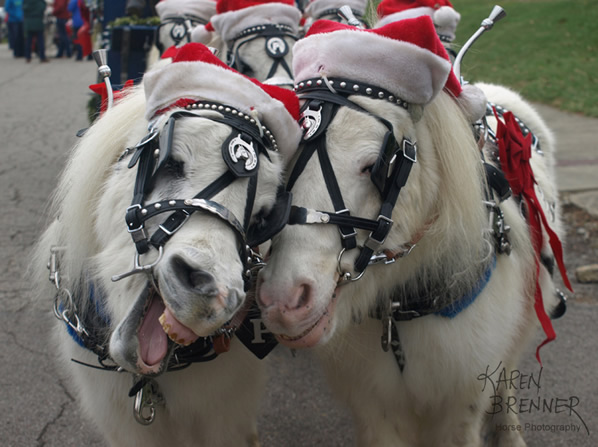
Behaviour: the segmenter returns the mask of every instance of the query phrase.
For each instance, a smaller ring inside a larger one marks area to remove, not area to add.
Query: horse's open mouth
[[[320,317],[310,326],[298,335],[279,334],[275,334],[278,341],[282,344],[290,348],[308,348],[317,345],[326,335],[330,333],[332,327],[332,323],[336,301],[336,290],[328,305]]]
[[[159,372],[164,366],[165,361],[169,356],[169,352],[174,346],[168,339],[180,345],[187,346],[197,340],[198,336],[190,329],[179,322],[165,305],[159,294],[155,291],[151,291],[148,298],[143,316],[142,316],[137,334],[139,342],[139,359],[138,366],[142,372]]]

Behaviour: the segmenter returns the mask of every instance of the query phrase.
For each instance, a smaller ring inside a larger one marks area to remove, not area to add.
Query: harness
[[[125,220],[136,249],[133,270],[111,278],[116,281],[138,273],[147,273],[149,277],[144,293],[148,300],[160,294],[151,273],[162,257],[164,245],[197,210],[219,218],[234,231],[239,242],[239,253],[244,269],[245,291],[249,288],[263,262],[257,253],[253,252],[250,247],[258,245],[269,239],[284,226],[288,217],[290,205],[290,195],[280,190],[275,206],[255,224],[249,225],[256,193],[260,153],[269,158],[268,151],[279,149],[270,130],[251,117],[231,107],[212,102],[201,101],[187,104],[184,110],[173,112],[162,127],[163,118],[150,122],[148,135],[135,146],[126,150],[119,158],[119,162],[130,156],[128,168],[138,166],[132,203],[127,209]],[[206,119],[232,126],[232,131],[221,147],[222,155],[229,169],[191,199],[171,199],[145,204],[144,199],[152,190],[157,179],[171,157],[172,145],[177,120],[184,117]],[[81,277],[79,288],[85,296],[74,298],[70,290],[62,285],[60,259],[65,247],[52,247],[49,265],[50,280],[56,287],[54,310],[55,316],[66,324],[68,332],[77,343],[97,355],[99,366],[86,364],[73,359],[77,363],[104,370],[123,372],[122,368],[110,360],[108,346],[110,321],[105,310],[103,291],[92,282]],[[261,360],[278,344],[273,335],[254,327],[260,324],[259,309],[254,301],[249,301],[240,317],[236,317],[209,337],[201,337],[189,346],[176,345],[165,371],[176,371],[195,363],[213,360],[221,353],[227,351],[230,338],[234,335]],[[135,397],[135,417],[139,423],[148,424],[153,421],[155,405],[160,402],[157,382],[148,377],[134,374],[134,384],[129,394]],[[228,208],[210,199],[238,178],[249,177],[246,207],[242,224]],[[150,236],[147,231],[146,221],[163,213],[171,213]],[[139,257],[153,248],[159,252],[154,262],[142,265]],[[86,298],[95,306],[82,317],[77,308],[77,302],[81,302]],[[200,114],[201,110],[219,113]]]
[[[248,76],[250,69],[249,65],[240,57],[239,50],[246,44],[260,38],[265,38],[265,49],[266,53],[273,61],[268,73],[266,79],[272,78],[281,65],[290,79],[293,79],[292,71],[284,58],[288,53],[290,48],[284,38],[289,37],[296,41],[298,37],[290,26],[279,24],[264,24],[247,28],[239,33],[233,39],[227,55],[227,65]]]
[[[292,206],[289,224],[337,224],[340,233],[342,249],[338,257],[339,262],[338,267],[342,283],[356,280],[362,277],[367,266],[381,262],[390,263],[410,252],[414,245],[402,247],[393,251],[394,255],[389,257],[382,247],[393,224],[392,213],[401,190],[406,182],[412,167],[417,160],[417,145],[406,136],[400,143],[395,139],[393,125],[387,120],[366,110],[347,97],[355,94],[389,102],[408,111],[412,110],[412,106],[386,90],[373,86],[348,80],[331,78],[326,80],[314,79],[299,83],[296,87],[299,97],[306,101],[303,106],[301,124],[305,131],[303,138],[304,146],[290,175],[286,188],[289,193],[312,155],[317,152],[324,180],[334,208],[333,212],[314,210],[302,207]],[[326,149],[326,130],[341,106],[347,107],[375,118],[387,128],[377,160],[372,169],[371,178],[382,198],[382,204],[376,219],[351,216],[349,211],[345,206],[339,186]],[[357,275],[354,279],[349,272],[341,272],[341,260],[344,252],[359,247],[360,252],[353,267]],[[356,227],[371,232],[362,246],[358,247]]]
[[[162,18],[157,30],[155,43],[161,54],[166,50],[164,43],[160,41],[160,29],[165,26],[171,25],[170,34],[171,39],[175,42],[174,45],[177,46],[185,39],[187,44],[191,42],[191,31],[199,25],[206,25],[208,22],[203,18],[191,14],[187,14],[180,16],[174,16]]]
[[[393,224],[392,213],[401,190],[406,183],[413,164],[417,162],[417,144],[405,136],[400,143],[395,139],[392,124],[385,119],[372,113],[347,98],[352,95],[359,95],[390,102],[409,111],[415,122],[421,117],[422,110],[378,87],[344,79],[312,79],[299,83],[296,87],[299,97],[305,101],[302,110],[303,148],[290,175],[286,191],[290,191],[312,155],[317,152],[327,189],[334,207],[333,212],[315,210],[296,206],[292,207],[289,224],[337,224],[340,233],[342,248],[338,258],[339,285],[360,279],[363,275],[367,266],[382,262],[389,264],[409,253],[423,234],[416,235],[413,241],[395,250],[386,250],[383,246]],[[352,216],[344,204],[338,183],[326,150],[326,130],[341,106],[347,107],[373,117],[387,128],[376,162],[371,170],[371,179],[380,194],[382,202],[378,217],[374,219]],[[475,301],[489,281],[496,265],[496,254],[492,254],[480,269],[478,282],[472,285],[469,293],[455,298],[448,304],[439,298],[447,291],[447,284],[424,285],[425,294],[417,283],[408,291],[399,292],[388,299],[387,304],[373,310],[370,316],[382,320],[383,332],[381,343],[385,351],[392,350],[399,369],[403,371],[405,360],[398,333],[398,323],[433,314],[448,318],[453,318]],[[493,165],[482,160],[485,168],[487,185],[484,204],[488,207],[491,226],[495,239],[491,253],[510,253],[509,227],[504,222],[502,211],[493,198],[495,193],[499,203],[510,196],[510,188],[502,172]],[[350,273],[342,273],[340,264],[343,253],[354,248],[361,249],[353,267],[357,275],[353,279]],[[357,245],[355,228],[364,229],[371,232],[361,247]]]

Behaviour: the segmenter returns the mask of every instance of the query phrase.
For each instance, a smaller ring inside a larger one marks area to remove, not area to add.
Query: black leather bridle
[[[184,41],[187,43],[191,43],[191,32],[197,25],[206,25],[208,21],[200,17],[187,14],[182,16],[178,16],[166,17],[162,19],[156,33],[156,39],[155,43],[161,54],[167,49],[164,44],[160,39],[160,29],[165,26],[172,26],[170,30],[170,36],[173,41],[175,46],[179,46],[180,43]]]
[[[296,206],[292,207],[289,224],[334,224],[338,226],[341,238],[342,250],[339,256],[339,263],[344,252],[358,247],[355,228],[371,231],[362,247],[354,265],[354,269],[358,276],[352,279],[349,273],[341,273],[341,281],[360,279],[368,265],[388,259],[381,255],[382,246],[393,224],[392,213],[402,187],[405,185],[413,164],[417,161],[417,145],[405,136],[400,143],[395,139],[393,125],[387,120],[371,112],[347,98],[353,95],[360,95],[388,102],[409,111],[412,106],[400,98],[385,90],[378,87],[345,79],[308,79],[296,85],[298,96],[305,102],[302,108],[301,123],[304,129],[303,148],[290,175],[286,189],[290,192],[312,155],[317,152],[326,186],[334,207],[334,212],[318,211]],[[349,211],[345,206],[337,180],[326,149],[326,131],[340,107],[347,107],[373,117],[387,128],[378,157],[371,170],[371,179],[381,195],[382,203],[377,219],[373,219],[351,216]]]
[[[298,41],[298,36],[294,33],[292,28],[286,25],[278,24],[264,24],[247,28],[232,39],[232,44],[228,50],[227,59],[227,64],[241,73],[245,74],[249,74],[249,65],[242,60],[239,53],[240,49],[246,44],[257,39],[261,38],[265,39],[265,49],[266,53],[273,61],[266,78],[271,78],[276,72],[281,65],[289,77],[289,79],[293,79],[292,71],[284,58],[290,50],[288,43],[284,40],[285,36]]]
[[[272,133],[253,118],[231,107],[213,102],[203,101],[187,105],[185,110],[176,111],[170,115],[163,127],[150,125],[150,132],[136,146],[129,148],[121,158],[132,155],[128,165],[129,169],[138,166],[132,203],[127,209],[125,218],[128,230],[136,247],[136,269],[112,279],[117,280],[135,273],[149,270],[159,261],[164,245],[184,224],[195,211],[203,211],[216,216],[234,230],[239,242],[239,254],[246,275],[251,269],[250,247],[256,246],[271,238],[275,233],[281,230],[288,216],[290,205],[290,195],[280,190],[276,204],[267,215],[261,216],[257,224],[250,225],[256,195],[260,153],[269,159],[268,151],[278,148]],[[145,204],[145,197],[152,191],[155,181],[171,156],[172,144],[177,120],[185,117],[206,119],[231,126],[231,133],[222,146],[222,154],[228,169],[191,199],[171,199]],[[238,179],[249,178],[243,224],[230,210],[210,199]],[[146,266],[139,266],[139,256],[148,252],[153,247],[159,251],[158,261]],[[146,221],[167,212],[171,213],[150,236],[147,231]],[[201,110],[215,111],[221,114],[201,114]]]

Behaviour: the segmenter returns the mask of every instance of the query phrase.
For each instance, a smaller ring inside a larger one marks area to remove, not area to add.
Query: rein
[[[313,79],[299,83],[296,87],[299,97],[306,101],[302,109],[301,123],[304,129],[304,147],[290,175],[286,189],[290,192],[312,155],[317,152],[326,186],[334,207],[334,212],[318,211],[296,206],[292,207],[289,224],[334,224],[338,226],[341,237],[342,250],[339,255],[339,283],[361,278],[367,266],[384,260],[390,262],[382,247],[393,224],[392,213],[401,190],[408,178],[412,165],[417,162],[417,146],[406,136],[400,143],[395,139],[393,125],[387,120],[370,112],[349,99],[351,95],[359,95],[387,101],[406,110],[413,110],[411,105],[387,91],[374,86],[343,79]],[[347,107],[373,117],[385,126],[387,130],[376,162],[372,169],[371,180],[379,191],[383,201],[377,219],[350,216],[350,211],[345,206],[337,180],[326,149],[326,131],[340,107]],[[353,279],[350,273],[341,271],[340,264],[343,253],[358,247],[355,228],[371,231],[362,247],[354,265],[357,276]],[[406,254],[410,251],[397,250],[394,257]]]

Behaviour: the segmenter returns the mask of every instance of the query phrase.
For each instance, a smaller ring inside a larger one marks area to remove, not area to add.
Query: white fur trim
[[[191,42],[201,43],[207,45],[212,40],[213,36],[213,32],[206,30],[205,25],[198,25],[192,30],[191,35]]]
[[[429,7],[415,7],[417,8],[412,8],[402,11],[394,13],[388,15],[383,17],[376,23],[375,28],[381,27],[390,23],[405,19],[414,18],[426,15],[432,17],[434,13],[434,9]]]
[[[459,13],[449,6],[443,6],[434,12],[433,17],[433,21],[438,34],[447,37],[452,42],[456,36],[456,30],[461,17]]]
[[[317,19],[324,11],[341,7],[346,5],[350,6],[352,10],[357,11],[362,16],[364,15],[367,6],[368,0],[315,0],[310,2],[305,9],[305,16]]]
[[[191,15],[199,17],[207,21],[216,13],[216,1],[212,0],[161,0],[156,6],[156,11],[161,20],[170,17],[181,17],[185,15]]]
[[[480,119],[485,115],[486,111],[487,98],[484,92],[476,86],[471,84],[462,85],[462,91],[458,98],[456,98],[457,103],[459,104],[468,120],[472,123]]]
[[[341,77],[374,85],[382,88],[411,103],[423,105],[431,101],[444,86],[451,69],[450,62],[426,49],[413,44],[392,39],[364,31],[341,30],[331,33],[315,34],[298,41],[293,48],[293,66],[295,83],[311,78],[329,77]]]
[[[273,98],[258,86],[236,72],[212,64],[201,62],[176,62],[146,73],[143,80],[147,103],[146,108],[145,118],[149,120],[155,115],[156,111],[164,108],[174,103],[179,99],[184,98],[213,101],[228,105],[248,114],[255,110],[261,123],[271,130],[275,137],[280,151],[285,157],[290,157],[296,149],[301,137],[301,132],[297,122],[286,109],[283,103]]]
[[[227,12],[213,16],[211,22],[216,32],[221,36],[224,41],[229,41],[236,37],[239,33],[247,28],[254,26],[268,24],[278,24],[290,26],[293,33],[298,34],[299,22],[301,18],[301,13],[299,9],[295,7],[281,3],[270,3],[248,7],[240,10]]]

